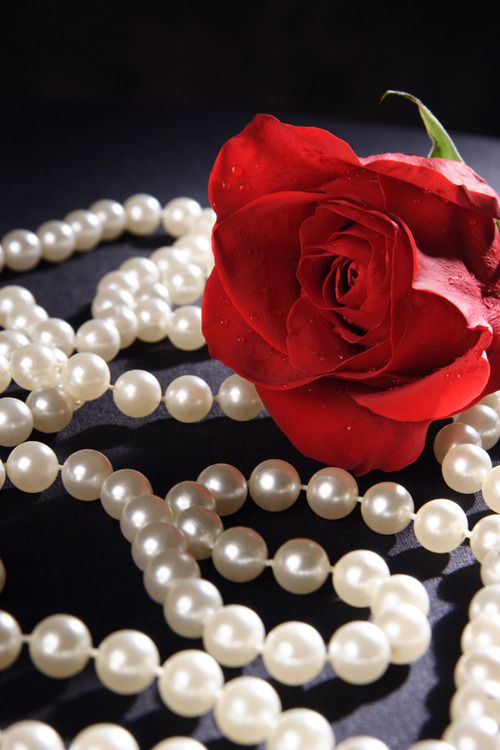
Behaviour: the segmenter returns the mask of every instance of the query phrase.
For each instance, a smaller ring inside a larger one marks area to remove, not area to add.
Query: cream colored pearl
[[[154,746],[151,750],[207,750],[207,747],[193,738],[177,736],[179,737],[172,737],[162,741]]]
[[[202,507],[214,511],[215,509],[215,500],[213,495],[200,483],[188,480],[185,480],[175,485],[170,489],[165,498],[167,504],[172,512],[174,519],[177,519],[180,513],[185,510],[192,507]]]
[[[255,503],[260,507],[269,511],[282,511],[294,504],[298,498],[301,490],[301,482],[298,472],[290,463],[279,459],[270,459],[260,463],[251,473],[248,483],[249,493]]]
[[[491,459],[486,450],[475,445],[464,444],[455,446],[448,451],[442,462],[442,471],[443,477],[448,486],[460,493],[472,493],[480,490],[492,467]]]
[[[176,252],[181,252],[189,254],[189,262],[193,262],[205,270],[206,274],[210,272],[210,265],[213,258],[210,239],[206,234],[197,233],[185,235],[175,240],[173,247]]]
[[[27,304],[16,304],[6,316],[5,323],[6,328],[20,331],[31,337],[36,327],[39,323],[48,319],[48,314],[40,305]]]
[[[409,748],[409,750],[457,750],[453,746],[446,742],[439,740],[425,740],[412,744]],[[386,748],[385,744],[383,748]]]
[[[30,343],[30,339],[26,335],[19,331],[15,330],[0,330],[0,355],[5,357],[9,361],[14,351],[22,346]]]
[[[64,463],[61,472],[61,478],[65,489],[71,497],[83,501],[90,501],[97,500],[100,496],[102,486],[104,482],[113,472],[112,464],[103,453],[90,449],[82,449],[71,454]]]
[[[121,630],[111,634],[100,644],[95,661],[96,672],[102,683],[109,689],[121,694],[130,694],[137,693],[143,690],[153,682],[159,662],[158,650],[152,640],[142,632],[134,630]]]
[[[184,650],[173,655],[164,663],[161,676],[158,681],[158,689],[162,700],[170,710],[181,716],[201,716],[212,709],[224,682],[224,676],[221,669],[213,657],[203,651],[195,650]]]
[[[65,750],[63,741],[51,726],[39,721],[28,720],[18,722],[13,724],[3,731],[1,736],[2,744],[2,750]]]
[[[30,435],[33,429],[34,421],[33,415],[28,405],[19,399],[8,397],[0,398],[0,445],[6,447],[12,447],[18,445],[26,440]]]
[[[444,499],[435,499],[424,504],[417,512],[414,522],[414,532],[418,540],[423,547],[431,552],[442,553],[449,552],[458,547],[464,540],[469,527],[466,515],[457,503]]]
[[[109,241],[116,239],[121,236],[125,229],[126,222],[125,211],[122,205],[116,201],[108,199],[102,199],[93,203],[89,209],[92,213],[96,214],[101,224],[102,230],[102,240]]]
[[[0,489],[2,488],[5,482],[6,476],[6,471],[4,463],[0,460]],[[4,574],[3,583],[5,583],[5,568],[4,570]]]
[[[495,466],[489,471],[482,484],[482,492],[485,503],[494,511],[499,514],[500,510],[500,466]]]
[[[139,287],[135,294],[135,297],[137,301],[153,298],[160,298],[168,304],[172,303],[171,296],[166,286],[160,281],[155,281],[157,282],[144,283]]]
[[[154,412],[158,407],[161,401],[162,393],[160,385],[156,377],[147,371],[141,370],[132,370],[124,373],[119,377],[114,385],[113,394],[113,399],[116,405],[121,412],[128,416],[137,418],[147,416]]]
[[[261,574],[265,568],[268,555],[267,545],[262,537],[252,529],[244,527],[233,527],[223,532],[215,542],[212,552],[212,561],[217,571],[228,580],[236,582],[245,582],[253,580]]]
[[[142,193],[132,195],[124,203],[127,230],[133,234],[143,236],[151,234],[157,229],[160,223],[161,213],[161,207],[157,199],[148,194]]]
[[[19,305],[23,305],[32,306],[36,304],[34,296],[29,290],[22,286],[16,285],[7,285],[0,290],[0,325],[5,326],[6,318],[7,314],[10,313],[13,308]]]
[[[467,685],[474,685],[483,687],[492,695],[499,699],[500,697],[500,648],[491,648],[486,650],[479,650],[471,651],[462,655],[458,661],[455,668],[454,675],[455,684],[457,688]]]
[[[500,701],[495,697],[488,694],[487,690],[480,686],[476,685],[465,685],[455,692],[450,705],[450,716],[453,721],[469,718],[473,718],[484,716],[491,718],[498,724],[500,723]]]
[[[238,605],[230,605],[221,608],[210,617],[205,626],[203,633],[204,648],[222,665],[228,667],[241,667],[250,663],[258,656],[264,643],[265,631],[262,621],[255,611],[247,607]]]
[[[162,246],[153,252],[150,256],[150,260],[155,263],[159,271],[162,284],[167,271],[173,263],[181,262],[188,262],[192,261],[192,256],[190,252],[182,253],[178,252],[171,246]]]
[[[241,472],[236,468],[230,465],[219,463],[206,467],[198,476],[197,481],[206,487],[210,492],[215,501],[216,506],[215,509],[219,516],[224,516],[229,515],[237,512],[244,504],[246,500],[248,492],[248,488],[246,480]]]
[[[495,548],[487,552],[481,564],[481,579],[484,585],[500,583],[500,548]]]
[[[73,353],[75,346],[75,333],[71,325],[62,319],[54,318],[50,318],[37,324],[33,330],[33,334],[32,339],[33,343],[39,344],[50,347],[56,347],[62,350],[68,357]]]
[[[377,554],[369,550],[358,549],[348,553],[341,557],[335,565],[333,572],[333,586],[338,596],[344,601],[352,606],[359,607],[369,606],[372,598],[372,593],[379,583],[389,578],[390,572],[385,560]]]
[[[234,420],[239,421],[246,421],[251,420],[258,416],[263,408],[263,404],[257,392],[255,385],[235,374],[225,379],[219,389],[217,399],[218,403],[224,414]]]
[[[106,391],[110,383],[110,370],[103,358],[90,352],[81,352],[72,356],[68,361],[62,372],[61,381],[65,391],[71,396],[77,400],[86,401],[94,400],[102,396]]]
[[[117,328],[110,320],[96,319],[87,321],[79,327],[76,333],[75,343],[75,347],[78,352],[90,352],[98,355],[108,362],[114,359],[120,350],[121,344],[121,339]]]
[[[122,469],[112,473],[102,484],[100,495],[101,502],[106,513],[115,519],[119,519],[126,503],[134,497],[145,494],[152,494],[153,490],[150,481],[141,473],[131,469]]]
[[[26,405],[30,410],[32,415],[34,428],[44,433],[54,433],[63,430],[71,421],[73,414],[73,409],[70,401],[68,397],[62,389],[57,387],[46,387],[32,391],[28,396],[26,400]],[[23,439],[27,439],[29,432]]]
[[[201,213],[191,224],[191,231],[195,233],[207,234],[210,235],[217,218],[215,212],[212,208],[203,208]]]
[[[226,683],[215,703],[215,722],[225,737],[231,741],[244,745],[252,745],[260,743],[268,736],[281,712],[281,703],[278,695],[270,684],[259,678],[246,676],[234,679]]]
[[[165,394],[165,405],[171,416],[179,421],[186,423],[191,423],[199,421],[206,417],[212,407],[213,401],[212,391],[206,382],[200,377],[193,375],[182,375],[173,380],[166,389]]]
[[[42,252],[40,241],[34,233],[28,230],[20,229],[15,229],[3,236],[1,243],[5,260],[5,264],[8,269],[18,272],[24,272],[32,269],[40,262]]]
[[[0,610],[0,670],[7,669],[15,662],[21,651],[23,642],[20,628],[16,620],[7,612]]]
[[[471,550],[477,560],[482,563],[488,553],[494,549],[500,548],[500,516],[496,515],[489,515],[479,520],[475,525],[472,530],[470,538],[470,544]]]
[[[175,237],[179,237],[186,234],[191,230],[194,220],[201,216],[202,210],[198,202],[192,199],[185,197],[178,197],[168,202],[162,212],[162,220],[164,228],[169,235]]]
[[[135,311],[138,322],[137,338],[144,342],[154,343],[164,339],[167,335],[169,331],[169,321],[172,314],[171,310],[168,304],[161,299],[151,298],[139,302]]]
[[[266,750],[332,750],[335,746],[335,740],[332,728],[321,714],[305,708],[287,710],[280,714],[266,741]]]
[[[187,579],[176,583],[170,588],[164,603],[164,615],[167,623],[174,632],[183,637],[190,638],[201,638],[206,623],[213,614],[223,606],[222,598],[217,588],[207,580],[201,579]]]
[[[456,420],[470,425],[475,428],[481,437],[483,448],[487,451],[496,444],[500,436],[500,417],[493,408],[483,404],[477,404],[463,412],[456,417]]]
[[[104,318],[108,315],[112,315],[117,306],[122,305],[134,310],[136,307],[135,299],[131,292],[127,289],[115,287],[116,288],[109,288],[99,292],[94,299],[91,306],[91,313],[93,318]]]
[[[178,516],[176,520],[176,524],[180,532],[185,535],[187,551],[197,560],[208,559],[211,555],[215,542],[222,532],[224,528],[220,518],[215,512],[206,508],[193,506],[182,511]]]
[[[93,212],[81,209],[78,209],[71,212],[65,216],[64,220],[72,228],[75,238],[75,249],[80,252],[86,252],[95,248],[101,240],[102,234],[102,226],[99,217]]]
[[[471,426],[461,422],[453,422],[440,429],[434,438],[433,449],[436,460],[441,464],[447,452],[453,447],[460,444],[473,444],[482,447],[482,442],[479,433]]]
[[[163,604],[170,587],[175,583],[180,580],[200,577],[200,569],[194,558],[189,554],[181,549],[171,549],[161,552],[150,560],[144,572],[143,582],[148,595],[157,603]]]
[[[70,745],[70,750],[139,750],[139,747],[132,734],[120,726],[108,723],[98,723],[85,728],[75,738]]]
[[[388,746],[378,739],[370,736],[361,735],[359,736],[354,736],[347,739],[335,746],[337,750],[389,750]]]
[[[328,467],[318,471],[312,476],[307,485],[306,498],[309,505],[316,515],[329,520],[339,519],[348,515],[356,506],[359,495],[358,486],[353,476],[342,468]]]
[[[361,504],[361,512],[363,519],[369,528],[380,534],[393,534],[402,531],[410,523],[414,509],[413,499],[408,491],[401,485],[394,482],[381,482],[369,488],[362,499]]]
[[[172,515],[164,500],[154,495],[148,494],[146,495],[141,495],[128,501],[124,508],[120,518],[120,528],[122,533],[128,541],[132,542],[140,530],[150,524],[162,523],[169,524],[172,520]]]
[[[115,270],[105,274],[101,278],[97,285],[96,296],[105,295],[109,291],[121,290],[132,294],[137,290],[136,280],[119,270]]]
[[[19,386],[27,390],[33,390],[41,387],[55,385],[57,381],[57,360],[52,348],[38,344],[29,344],[19,348],[13,354],[11,360],[12,377]]]
[[[54,678],[67,678],[80,672],[89,661],[92,644],[90,633],[84,623],[77,618],[70,615],[59,614],[50,616],[38,623],[31,635],[29,643],[29,649],[31,658],[36,667],[45,674]]]
[[[443,733],[443,740],[450,743],[455,750],[498,750],[497,725],[495,721],[487,717],[475,717],[452,722]]]
[[[163,280],[169,291],[173,303],[179,305],[185,305],[193,303],[201,298],[205,285],[205,276],[201,268],[195,264],[171,263],[168,269],[162,276]]]
[[[484,587],[478,590],[471,600],[469,607],[469,619],[471,620],[481,614],[485,614],[500,615],[500,584],[497,584]]]
[[[130,346],[136,340],[138,331],[138,322],[137,317],[134,311],[124,305],[116,305],[111,311],[107,310],[102,311],[95,315],[96,318],[106,320],[114,324],[120,336],[120,349],[124,349]]]
[[[11,452],[6,463],[7,476],[16,488],[26,493],[39,493],[51,486],[57,477],[59,469],[59,465],[57,457],[53,450],[43,443],[35,441],[28,441],[17,446]]]
[[[151,284],[160,281],[160,275],[157,265],[151,260],[143,256],[135,256],[128,259],[121,264],[120,271],[126,275],[136,291],[144,284]]]
[[[164,521],[149,523],[138,530],[133,539],[131,550],[133,561],[140,570],[144,571],[153,559],[165,551],[175,549],[185,549],[186,544],[184,535],[173,525]]]
[[[188,351],[196,350],[204,346],[206,342],[202,331],[201,322],[201,308],[190,305],[186,305],[176,309],[172,314],[169,320],[168,327],[168,333],[170,340],[175,347],[181,350]]]
[[[72,228],[68,223],[56,220],[52,220],[44,223],[38,229],[36,233],[41,245],[41,253],[44,260],[55,263],[59,263],[68,259],[74,252],[76,244],[76,239]]]
[[[431,638],[431,631],[429,623],[424,613],[417,607],[410,604],[400,603],[395,606],[385,608],[374,616],[373,622],[385,633],[391,648],[391,663],[396,664],[409,664],[420,658],[428,649]]]
[[[324,666],[326,658],[326,648],[323,640],[317,630],[306,623],[291,621],[280,624],[271,630],[266,637],[262,653],[264,665],[271,676],[281,682],[288,685],[305,685],[320,674]]]
[[[380,678],[388,668],[390,661],[390,644],[384,632],[373,623],[362,621],[351,621],[338,629],[331,638],[328,649],[328,657],[334,670],[339,677],[350,684],[369,684]]]
[[[372,612],[375,616],[383,611],[386,607],[397,607],[401,604],[410,604],[418,607],[423,614],[427,615],[429,611],[430,605],[429,597],[425,588],[417,579],[411,576],[402,574],[397,574],[381,581],[372,590],[372,596],[370,604]]]
[[[500,648],[500,623],[496,617],[486,614],[481,614],[467,624],[462,633],[461,642],[461,648],[464,653],[482,649]]]
[[[287,591],[297,594],[309,594],[320,588],[327,578],[330,568],[329,560],[323,548],[313,540],[297,538],[284,543],[275,554],[272,567],[273,574],[279,585]]]

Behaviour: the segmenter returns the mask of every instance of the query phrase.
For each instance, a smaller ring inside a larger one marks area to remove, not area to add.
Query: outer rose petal
[[[257,115],[241,133],[227,141],[219,153],[211,173],[209,183],[209,199],[220,220],[233,213],[242,206],[262,196],[276,191],[294,189],[311,190],[359,165],[360,160],[348,144],[323,129],[308,127],[298,127],[286,124],[269,115]]]
[[[338,382],[323,378],[308,385],[280,392],[261,387],[257,390],[271,415],[298,450],[308,456],[332,466],[340,466],[360,474],[379,468],[386,471],[395,471],[413,462],[422,451],[428,426],[431,421],[410,422],[396,421],[383,418],[360,406],[344,391]]]

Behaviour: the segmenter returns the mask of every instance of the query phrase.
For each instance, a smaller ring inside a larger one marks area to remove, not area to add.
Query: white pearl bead
[[[431,631],[429,623],[424,613],[418,608],[410,604],[400,603],[396,606],[387,607],[375,615],[373,621],[385,634],[391,647],[391,663],[396,664],[409,664],[420,658],[428,649],[431,638]]]
[[[467,517],[458,504],[446,499],[435,499],[424,504],[417,512],[414,522],[414,532],[421,545],[427,550],[438,553],[450,552],[461,544],[465,538],[468,528]]]
[[[30,343],[30,339],[26,335],[19,331],[15,330],[0,330],[0,356],[4,356],[9,361],[14,351],[22,346]]]
[[[206,623],[213,614],[223,606],[222,598],[217,588],[207,580],[201,579],[187,579],[176,583],[170,588],[164,603],[164,615],[167,623],[174,632],[181,636],[188,638],[201,638]]]
[[[212,208],[204,208],[199,216],[192,222],[190,231],[196,234],[198,233],[203,234],[210,235],[217,218],[215,213]]]
[[[482,492],[485,503],[494,511],[499,514],[500,510],[500,466],[494,466],[485,478],[482,485]]]
[[[462,633],[461,642],[462,651],[465,653],[482,649],[500,648],[500,623],[496,617],[485,614],[481,614],[467,624]]]
[[[92,213],[96,214],[100,221],[102,229],[102,240],[109,241],[119,238],[124,231],[126,222],[125,211],[122,205],[116,201],[108,199],[102,199],[93,203],[89,208]]]
[[[38,229],[36,233],[41,245],[41,253],[44,260],[55,263],[59,263],[68,259],[74,252],[76,244],[76,239],[72,228],[68,223],[56,220],[52,220],[44,223]]]
[[[361,514],[367,526],[374,531],[381,534],[393,534],[402,531],[410,523],[414,508],[413,500],[409,492],[401,485],[394,482],[381,482],[369,488],[362,499],[361,506]]]
[[[127,502],[134,497],[145,494],[152,494],[153,490],[150,481],[140,472],[130,469],[122,469],[112,473],[104,482],[101,488],[100,497],[103,507],[107,514],[116,519],[119,519]]]
[[[301,490],[301,482],[299,474],[291,464],[279,459],[268,459],[256,466],[250,476],[248,483],[249,493],[255,503],[265,510],[275,512],[284,510],[292,506],[298,498]]]
[[[100,644],[95,661],[96,672],[102,683],[111,690],[120,694],[130,694],[137,693],[143,690],[153,682],[159,663],[159,656],[157,648],[151,639],[142,632],[134,630],[121,630],[111,634]]]
[[[19,445],[12,450],[6,462],[7,475],[14,486],[21,491],[29,493],[39,493],[51,486],[57,477],[59,469],[59,465],[57,457],[53,450],[43,443],[35,441],[29,441]]]
[[[178,305],[191,304],[200,299],[203,293],[205,282],[205,275],[199,266],[193,263],[189,264],[179,263],[170,263],[168,270],[162,274],[162,278],[168,289],[173,302]]]
[[[206,487],[215,501],[216,506],[215,509],[219,516],[226,516],[237,512],[244,504],[247,497],[248,489],[246,480],[241,472],[236,468],[230,465],[218,463],[207,467],[198,476],[197,481]]]
[[[117,328],[110,320],[96,319],[87,321],[80,326],[76,333],[75,343],[75,347],[78,352],[90,352],[99,355],[107,362],[113,360],[120,350],[121,344],[121,339]]]
[[[175,583],[180,580],[200,577],[200,569],[197,563],[191,555],[181,549],[171,549],[161,552],[152,558],[145,569],[143,579],[145,589],[150,597],[159,604],[163,604],[170,587]]]
[[[201,206],[195,200],[184,197],[178,197],[168,202],[164,208],[162,214],[162,220],[164,228],[169,235],[175,237],[179,237],[186,234],[191,231],[194,220],[198,218],[202,212]]]
[[[273,575],[280,586],[287,591],[297,594],[309,594],[320,588],[324,583],[330,570],[329,560],[323,547],[310,539],[296,538],[284,543],[276,552],[272,564]]]
[[[68,361],[62,372],[61,382],[66,392],[71,396],[77,400],[86,401],[94,400],[102,396],[106,391],[110,383],[110,371],[108,366],[102,357],[89,352],[82,352],[72,356]]]
[[[11,360],[12,377],[19,386],[27,390],[33,390],[40,387],[54,385],[57,381],[57,360],[52,348],[38,344],[28,344],[14,351]]]
[[[271,677],[287,685],[305,685],[320,674],[323,669],[326,658],[326,649],[324,641],[316,629],[303,622],[290,621],[277,626],[270,631],[265,640],[262,655],[264,664]]]
[[[342,468],[328,467],[318,471],[312,476],[307,485],[306,498],[309,505],[316,515],[329,520],[339,519],[348,515],[356,506],[359,494],[357,484],[353,476]]]
[[[33,429],[34,423],[33,415],[28,405],[19,399],[8,397],[0,398],[0,445],[6,447],[12,447],[18,445],[26,440],[30,435]]]
[[[39,721],[25,720],[13,724],[2,732],[2,750],[65,750],[63,741],[51,726]]]
[[[62,319],[54,318],[50,318],[39,323],[34,327],[32,337],[33,343],[37,343],[49,347],[56,347],[62,350],[68,357],[74,352],[75,338],[75,332],[71,325]]]
[[[457,721],[451,723],[443,734],[443,739],[448,742],[457,750],[498,750],[497,725],[495,721],[486,717],[478,717],[464,719]]]
[[[267,738],[266,746],[267,750],[333,750],[335,743],[334,733],[331,727],[322,715],[309,709],[300,708],[286,711],[280,714],[275,725]]]
[[[5,670],[15,662],[21,651],[23,643],[21,630],[16,620],[7,612],[0,610],[0,670]]]
[[[111,311],[107,309],[96,314],[95,317],[101,319],[111,322],[116,328],[120,336],[120,349],[124,349],[130,346],[136,340],[138,331],[138,322],[137,317],[134,311],[124,305],[116,305]]]
[[[165,405],[171,416],[179,421],[186,423],[191,423],[199,421],[206,417],[212,407],[213,401],[213,395],[211,390],[207,383],[200,377],[192,375],[183,375],[173,380],[166,389],[165,396]]]
[[[492,550],[500,548],[500,516],[495,514],[484,517],[476,523],[472,530],[470,538],[470,544],[471,550],[477,560],[482,563],[488,553]]]
[[[204,269],[206,274],[211,270],[209,267],[213,259],[210,237],[205,234],[195,233],[190,233],[175,240],[173,247],[174,251],[179,252],[187,253],[189,260]]]
[[[65,460],[61,472],[61,478],[65,489],[71,497],[83,501],[93,501],[100,497],[101,489],[104,482],[113,472],[112,464],[104,454],[98,451],[90,449],[83,449],[73,453]]]
[[[500,583],[500,548],[493,548],[485,555],[481,565],[481,570],[480,572],[483,585],[488,585]]]
[[[457,750],[453,746],[446,742],[439,740],[424,740],[413,744],[409,748],[409,750]],[[384,748],[386,747],[384,744]]]
[[[207,750],[207,747],[196,740],[191,738],[178,736],[179,737],[172,737],[162,741],[154,746],[151,750]]]
[[[201,327],[201,308],[190,305],[177,308],[171,315],[168,325],[168,333],[170,340],[175,347],[181,350],[188,351],[196,350],[204,346],[206,342]]]
[[[459,688],[465,685],[474,685],[483,687],[492,695],[499,699],[500,697],[500,648],[492,648],[485,650],[476,650],[463,654],[457,662],[454,673],[455,686]]]
[[[389,750],[388,746],[383,742],[378,739],[371,736],[362,735],[358,736],[354,736],[347,739],[335,746],[337,750]]]
[[[170,306],[161,299],[151,298],[139,302],[136,308],[135,313],[137,317],[138,325],[137,338],[148,343],[154,343],[164,339],[168,335],[169,329],[169,322],[172,314]]]
[[[210,491],[200,483],[189,480],[185,480],[173,486],[168,492],[165,498],[167,504],[176,520],[183,511],[192,507],[202,507],[210,510],[215,511],[215,501],[214,497]]]
[[[212,709],[224,682],[224,676],[221,669],[213,657],[203,651],[195,650],[184,650],[173,655],[164,663],[161,676],[158,681],[158,689],[162,700],[171,711],[181,716],[201,716]]]
[[[460,493],[471,493],[479,491],[492,467],[491,459],[486,450],[475,445],[463,444],[451,448],[443,459],[442,470],[443,477],[448,486]]]
[[[475,428],[481,437],[483,448],[488,450],[496,444],[500,436],[500,417],[493,408],[483,404],[476,404],[476,405],[458,415],[456,421],[462,422],[470,425]]]
[[[498,724],[500,723],[500,701],[496,698],[488,693],[482,686],[474,685],[465,685],[456,691],[452,699],[450,706],[450,716],[453,721],[469,718],[476,718],[481,716],[485,716],[491,718]]]
[[[262,621],[255,611],[247,607],[238,605],[230,605],[221,608],[210,617],[205,626],[203,633],[203,641],[206,651],[210,654],[222,665],[228,667],[241,667],[250,663],[258,656],[264,643],[265,631]]]
[[[141,495],[128,501],[124,508],[120,518],[120,528],[122,533],[128,541],[132,542],[140,530],[149,524],[160,523],[169,524],[172,519],[172,514],[163,499],[154,495],[146,494],[148,495]]]
[[[6,314],[5,322],[5,326],[10,329],[20,331],[31,337],[37,324],[48,319],[48,314],[41,306],[30,304],[19,303],[12,307],[11,311]]]
[[[135,298],[129,290],[116,287],[99,291],[93,301],[91,307],[91,313],[93,318],[103,318],[113,314],[117,306],[121,305],[133,310],[136,308]]]
[[[72,228],[75,238],[75,249],[80,252],[86,252],[95,248],[101,240],[102,234],[102,226],[99,217],[93,212],[81,209],[77,209],[67,214],[64,220]]]
[[[218,392],[217,399],[218,403],[224,414],[234,420],[239,421],[246,421],[251,420],[258,416],[263,408],[263,404],[257,392],[255,385],[235,374],[225,379],[221,385]]]
[[[26,305],[31,306],[36,304],[33,294],[27,288],[17,285],[7,285],[0,290],[0,325],[5,326],[6,315],[17,305]]]
[[[484,587],[478,590],[471,600],[469,607],[469,619],[471,620],[481,614],[485,614],[500,615],[500,584],[497,584]]]
[[[0,489],[2,488],[5,482],[6,476],[6,471],[4,463],[0,460]],[[3,570],[2,577],[3,575],[2,584],[2,588],[5,583],[5,569],[3,566],[3,562],[2,564]]]
[[[175,249],[171,246],[162,246],[153,252],[150,256],[150,260],[155,263],[159,271],[162,283],[165,275],[172,263],[181,262],[190,262],[192,259],[192,255],[188,252],[181,255],[175,251]]]
[[[139,289],[141,285],[154,283],[160,281],[160,273],[155,263],[148,258],[141,256],[135,256],[129,258],[121,264],[120,271],[124,273],[134,287],[135,291]]]
[[[133,539],[131,550],[133,561],[140,570],[145,571],[152,560],[164,552],[170,550],[184,550],[186,545],[184,535],[173,525],[164,521],[148,523],[137,531]]]
[[[160,385],[156,377],[147,371],[141,370],[131,370],[120,375],[114,385],[113,394],[113,400],[120,411],[127,416],[138,418],[147,416],[154,412],[161,402],[162,392]]]
[[[161,213],[161,207],[157,199],[148,194],[142,193],[132,195],[124,202],[124,208],[126,216],[126,225],[129,232],[133,234],[143,236],[151,234],[157,229],[160,223]]]
[[[500,391],[495,391],[482,398],[478,403],[482,405],[486,405],[494,409],[498,413],[500,414]]]
[[[348,553],[340,558],[334,567],[332,579],[334,588],[338,596],[344,601],[352,606],[359,607],[369,606],[374,588],[382,581],[389,578],[390,572],[385,560],[377,554],[369,550],[358,549]]]
[[[30,637],[29,648],[31,658],[36,667],[43,673],[51,677],[62,679],[72,676],[80,672],[89,661],[92,644],[90,633],[84,623],[77,618],[70,615],[58,614],[47,617],[37,624]]]
[[[211,556],[212,550],[217,539],[223,531],[223,525],[219,516],[213,511],[207,508],[194,506],[183,511],[177,517],[176,524],[179,530],[185,537],[187,551],[197,560],[207,559]]]
[[[439,430],[434,439],[433,445],[433,449],[436,460],[441,464],[447,452],[456,445],[463,444],[473,444],[482,447],[482,442],[479,433],[471,426],[461,422],[455,422],[445,426]]]
[[[212,552],[212,561],[218,573],[228,580],[236,582],[245,582],[256,579],[265,569],[268,552],[267,546],[263,538],[252,529],[244,527],[233,527],[223,532],[215,542]]]
[[[215,704],[215,720],[223,735],[231,741],[244,745],[253,745],[261,742],[270,734],[281,711],[281,703],[278,695],[270,684],[259,678],[246,676],[234,679],[226,683]]]
[[[131,733],[126,730],[122,727],[111,723],[98,723],[85,728],[74,739],[70,745],[70,750],[139,750],[139,746]]]
[[[171,304],[171,295],[166,285],[159,281],[151,282],[142,283],[135,293],[135,297],[137,301],[153,298],[160,298],[168,304]]]
[[[18,272],[24,272],[32,269],[40,262],[42,252],[40,241],[34,233],[28,230],[20,229],[16,229],[6,234],[1,240],[1,244],[3,251],[5,260],[5,264],[10,270]]]
[[[339,677],[350,684],[369,684],[380,678],[388,668],[390,661],[390,645],[384,632],[373,623],[362,621],[351,621],[338,629],[331,638],[328,649],[328,657],[334,670]]]
[[[137,288],[137,286],[135,278],[131,278],[126,274],[119,270],[115,270],[105,274],[101,278],[97,285],[96,296],[104,295],[109,291],[119,290],[134,293]]]
[[[423,614],[427,615],[429,611],[430,605],[429,597],[425,588],[417,579],[411,576],[402,574],[397,574],[379,582],[372,591],[372,596],[370,604],[372,612],[375,616],[383,611],[386,607],[397,607],[401,604],[410,604],[418,607]]]

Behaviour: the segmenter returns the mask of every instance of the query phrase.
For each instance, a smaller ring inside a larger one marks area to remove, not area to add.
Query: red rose
[[[429,422],[461,411],[486,393],[500,387],[500,302],[498,298],[500,238],[494,219],[500,216],[499,198],[493,189],[463,163],[393,153],[359,158],[348,144],[322,129],[289,126],[269,116],[257,116],[241,133],[224,144],[210,176],[209,197],[218,217],[213,236],[215,267],[208,281],[203,304],[203,328],[211,354],[254,383],[270,414],[300,451],[316,459],[362,473],[375,468],[394,470],[411,463],[421,452]]]

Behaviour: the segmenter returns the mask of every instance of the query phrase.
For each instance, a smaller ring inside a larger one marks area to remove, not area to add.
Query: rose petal
[[[417,422],[396,421],[380,417],[355,402],[343,389],[342,385],[335,380],[321,379],[310,384],[280,392],[259,387],[258,392],[271,416],[299,451],[332,466],[338,466],[362,474],[377,468],[387,471],[395,471],[415,461],[423,448],[429,420]]]

